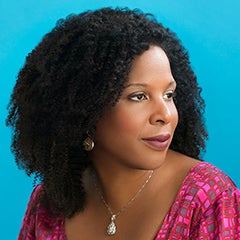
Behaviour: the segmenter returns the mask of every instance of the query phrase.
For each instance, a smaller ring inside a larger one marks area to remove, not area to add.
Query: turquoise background
[[[5,126],[6,108],[18,71],[23,64],[26,56],[37,44],[45,33],[51,30],[57,20],[62,17],[66,17],[70,13],[78,13],[85,10],[109,6],[127,6],[131,8],[139,8],[146,12],[153,13],[164,25],[169,27],[176,32],[189,52],[192,65],[203,88],[203,96],[206,101],[206,121],[210,137],[208,142],[207,149],[204,159],[216,165],[226,173],[240,186],[240,179],[239,175],[240,163],[239,151],[240,147],[240,130],[239,126],[240,108],[239,90],[240,86],[239,68],[240,62],[240,0],[203,0],[199,1],[189,0],[140,0],[136,1],[106,0],[90,0],[86,1],[80,0],[43,0],[39,1],[33,0],[0,0],[0,77],[0,175],[0,187],[1,191],[0,204],[0,217],[1,239],[16,239],[29,196],[32,190],[32,179],[28,178],[23,171],[19,171],[14,162],[14,158],[10,151],[10,131]]]

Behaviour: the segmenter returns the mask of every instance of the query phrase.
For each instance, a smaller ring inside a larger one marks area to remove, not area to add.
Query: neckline
[[[182,183],[174,200],[166,215],[165,216],[161,225],[157,231],[157,233],[153,240],[157,240],[157,237],[161,232],[164,228],[164,227],[167,223],[167,220],[169,216],[172,212],[174,208],[179,201],[181,196],[180,195],[180,194],[186,186],[186,181],[191,177],[193,172],[197,172],[195,170],[201,166],[202,165],[210,165],[209,163],[205,162],[202,161],[192,166],[189,170]],[[63,227],[63,236],[65,240],[67,240],[67,237],[65,229],[65,219],[64,216],[62,221]]]

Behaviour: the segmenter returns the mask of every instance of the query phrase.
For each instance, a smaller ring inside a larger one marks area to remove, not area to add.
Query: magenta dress
[[[233,239],[235,240],[240,239],[240,192],[228,176],[212,165],[206,162],[202,162],[191,168],[188,174],[184,180],[177,196],[158,231],[154,240],[178,239],[191,240],[201,239],[228,240]],[[35,239],[48,240],[67,240],[64,228],[64,217],[52,218],[50,210],[42,207],[38,202],[39,195],[42,194],[41,185],[36,187],[31,196],[19,235],[18,240],[31,240]]]

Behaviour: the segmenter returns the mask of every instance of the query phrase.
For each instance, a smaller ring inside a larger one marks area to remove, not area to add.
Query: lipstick
[[[153,137],[148,138],[144,138],[142,139],[147,145],[156,150],[161,151],[165,150],[168,147],[170,138],[170,134],[166,134],[164,135],[160,135]]]

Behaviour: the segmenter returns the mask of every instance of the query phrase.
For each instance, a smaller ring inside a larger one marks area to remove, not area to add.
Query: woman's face
[[[152,46],[141,55],[136,57],[133,63],[131,71],[129,75],[129,79],[121,97],[118,102],[114,107],[109,107],[104,113],[97,125],[95,137],[94,135],[95,146],[91,154],[93,161],[105,163],[109,166],[115,164],[140,169],[153,169],[159,167],[163,162],[170,144],[173,137],[174,131],[178,122],[178,114],[173,100],[176,84],[172,75],[168,58],[163,50],[160,47]]]

